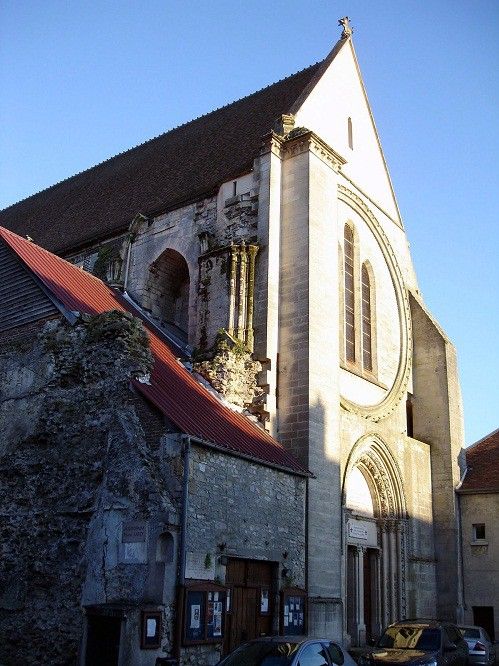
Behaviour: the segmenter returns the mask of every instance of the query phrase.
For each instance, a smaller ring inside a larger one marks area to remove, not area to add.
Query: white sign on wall
[[[368,532],[366,528],[353,522],[348,522],[348,536],[357,539],[368,540]]]

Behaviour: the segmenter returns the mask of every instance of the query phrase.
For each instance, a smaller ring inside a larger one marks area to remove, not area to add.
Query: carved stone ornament
[[[338,20],[338,25],[341,25],[343,28],[341,35],[341,39],[347,39],[351,37],[353,33],[353,29],[350,25],[350,20],[348,16],[347,16]]]
[[[305,128],[294,128],[286,138],[282,146],[282,155],[283,159],[290,158],[306,152],[311,152],[333,169],[334,171],[339,172],[341,168],[346,162],[344,158],[312,131]]]
[[[363,437],[354,445],[350,454],[344,476],[343,486],[345,489],[348,476],[353,468],[357,467],[363,472],[372,494],[376,507],[377,517],[384,521],[383,526],[388,531],[392,531],[394,522],[398,526],[399,519],[407,517],[406,501],[403,490],[402,476],[397,463],[385,443],[378,435],[371,434]],[[343,505],[346,500],[343,496]]]
[[[412,346],[412,323],[409,300],[402,273],[398,264],[395,253],[383,228],[372,212],[361,198],[343,185],[338,185],[338,199],[344,202],[356,212],[366,223],[376,240],[385,260],[394,287],[399,315],[400,337],[400,356],[395,380],[383,399],[378,404],[366,406],[359,405],[341,395],[341,406],[348,411],[370,420],[377,422],[389,415],[396,407],[406,393],[411,368]]]

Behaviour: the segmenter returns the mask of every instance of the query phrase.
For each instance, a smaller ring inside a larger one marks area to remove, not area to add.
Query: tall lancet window
[[[349,148],[353,150],[353,126],[351,117],[349,117],[347,121],[347,122],[348,144]]]
[[[372,313],[371,302],[372,292],[371,281],[368,269],[365,263],[362,266],[361,278],[362,282],[362,343],[363,365],[364,370],[372,371],[373,367],[372,352]]]
[[[346,360],[354,363],[356,358],[355,339],[355,299],[354,276],[354,238],[352,229],[349,225],[345,225],[344,230],[344,267],[345,289],[345,296],[344,300],[345,306],[345,350]]]

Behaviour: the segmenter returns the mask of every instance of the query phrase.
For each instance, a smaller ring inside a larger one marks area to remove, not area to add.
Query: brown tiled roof
[[[312,81],[321,63],[316,64],[244,98],[174,129],[42,191],[0,212],[0,225],[22,236],[29,235],[38,244],[54,252],[63,253],[125,231],[137,213],[156,214],[179,206],[216,191],[221,183],[249,171],[261,145],[262,138],[272,130],[277,119],[289,110]]]
[[[483,492],[499,492],[499,429],[498,429],[466,449],[466,464],[467,470],[462,484],[459,491],[464,493]]]
[[[227,452],[305,476],[310,474],[294,456],[269,434],[243,415],[228,408],[202,387],[177,359],[157,331],[146,322],[154,361],[149,384],[134,381],[135,388],[147,398],[183,432]],[[4,241],[15,253],[27,268],[35,274],[45,287],[67,310],[95,314],[113,310],[128,311],[141,318],[141,314],[117,292],[95,277],[32,243],[0,227],[0,242]]]

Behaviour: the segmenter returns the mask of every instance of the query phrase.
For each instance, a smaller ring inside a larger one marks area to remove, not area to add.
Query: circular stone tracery
[[[405,394],[410,373],[412,349],[412,331],[409,301],[401,271],[398,265],[394,251],[382,227],[376,218],[361,198],[340,184],[338,190],[338,198],[349,206],[362,218],[373,235],[382,253],[392,281],[395,293],[399,315],[400,349],[399,360],[396,375],[392,385],[379,403],[372,405],[360,405],[342,395],[340,399],[342,408],[374,421],[378,421],[392,412]]]

